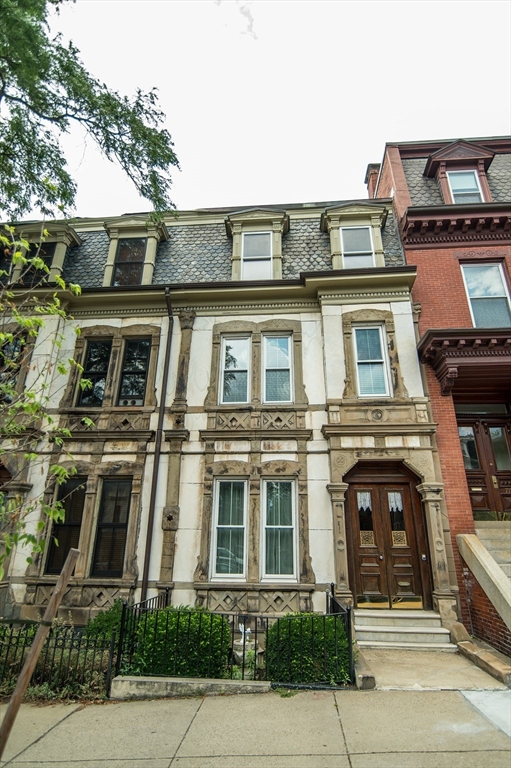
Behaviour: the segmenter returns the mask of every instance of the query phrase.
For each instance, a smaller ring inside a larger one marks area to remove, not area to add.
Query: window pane
[[[292,486],[291,482],[268,482],[266,485],[266,509],[267,525],[271,525],[292,526],[293,522],[292,517]]]
[[[389,492],[387,493],[391,525],[391,531],[405,531],[403,504],[401,492]]]
[[[361,531],[372,531],[373,529],[372,511],[371,500],[371,496],[370,492],[357,492],[357,501],[359,516],[359,525]]]
[[[291,400],[290,383],[290,371],[285,371],[274,370],[270,371],[266,371],[265,380],[265,398],[267,402],[288,402]]]
[[[247,402],[248,398],[248,359],[250,347],[250,339],[246,338],[224,339],[223,382],[223,393],[222,402],[226,403],[235,402]]]
[[[104,341],[99,341],[89,342],[88,347],[86,360],[84,368],[83,378],[92,381],[92,387],[81,391],[79,397],[78,405],[86,405],[94,407],[98,407],[102,405],[105,390],[107,373],[110,359],[111,347],[112,342],[109,339]]]
[[[145,393],[148,363],[150,350],[150,341],[146,339],[126,341],[125,352],[118,404],[125,406],[143,405]]]
[[[272,262],[270,258],[265,260],[248,260],[243,262],[243,280],[264,280],[272,278]]]
[[[465,469],[479,469],[480,467],[476,447],[474,432],[472,427],[467,426],[465,427],[458,427],[458,430]]]
[[[343,248],[343,253],[356,252],[367,252],[372,253],[372,246],[371,242],[370,231],[368,227],[364,227],[360,228],[342,228]]]
[[[266,528],[266,575],[293,575],[294,571],[293,554],[293,530],[290,528]]]
[[[104,480],[98,519],[96,541],[93,558],[92,576],[122,576],[131,491],[131,480]]]
[[[384,369],[383,363],[361,363],[358,367],[359,375],[360,395],[382,395],[386,394],[386,387]]]
[[[216,574],[242,574],[244,570],[244,528],[218,528],[217,538]]]
[[[490,427],[490,433],[497,470],[511,470],[511,458],[503,427]]]
[[[271,258],[271,233],[255,233],[253,234],[244,234],[243,251],[243,259],[250,259]]]
[[[380,333],[378,328],[360,328],[356,330],[357,361],[372,360],[382,360]]]
[[[244,492],[245,484],[241,481],[236,481],[232,482],[219,482],[218,520],[218,525],[232,525],[243,526],[244,522]]]
[[[142,280],[143,268],[143,264],[131,264],[127,263],[125,264],[118,264],[115,266],[114,273],[113,285],[117,286],[140,285]]]
[[[472,309],[474,317],[475,326],[481,328],[501,328],[511,326],[511,312],[509,308],[509,304],[506,298],[479,298],[471,300]]]
[[[249,343],[249,338],[234,338],[225,340],[225,350],[224,369],[237,369],[248,370],[248,365]]]
[[[119,240],[116,261],[119,262],[140,262],[145,260],[146,240],[142,238],[124,238]]]
[[[266,351],[266,364],[267,368],[289,368],[290,364],[289,353],[289,337],[265,337]]]
[[[372,267],[374,264],[372,255],[358,255],[354,256],[345,254],[343,258],[344,266],[347,269],[365,268]]]
[[[465,191],[473,191],[478,192],[478,184],[475,176],[475,172],[471,171],[464,172],[448,173],[451,186],[452,192]]]
[[[53,574],[60,573],[71,548],[78,548],[82,518],[85,500],[85,493],[87,478],[77,476],[66,481],[59,489],[58,498],[63,505],[65,512],[64,523],[55,523],[53,526],[46,566],[46,573]]]
[[[506,295],[500,269],[496,263],[490,265],[464,266],[463,269],[470,298],[479,297],[505,297]]]
[[[248,376],[247,372],[235,372],[227,371],[224,373],[223,392],[223,403],[243,403],[248,401],[247,392]]]

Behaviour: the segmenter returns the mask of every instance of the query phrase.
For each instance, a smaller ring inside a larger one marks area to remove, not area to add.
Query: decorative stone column
[[[442,523],[441,504],[443,497],[443,484],[427,482],[417,485],[417,490],[420,494],[424,506],[429,542],[429,552],[431,560],[431,568],[433,579],[433,601],[434,607],[441,615],[443,622],[456,621],[456,597],[450,584],[447,554]]]
[[[335,576],[335,594],[346,602],[353,602],[353,596],[349,586],[348,564],[346,540],[345,499],[345,495],[349,487],[347,483],[336,483],[326,485],[331,497],[333,521],[334,540]]]
[[[186,396],[188,377],[192,334],[195,317],[195,311],[180,312],[179,318],[181,329],[181,339],[175,397],[172,406],[173,411],[185,412],[187,408],[187,400]]]

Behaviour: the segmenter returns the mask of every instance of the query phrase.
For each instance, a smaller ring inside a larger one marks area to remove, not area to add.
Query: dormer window
[[[342,227],[341,232],[343,263],[345,269],[354,268],[370,267],[374,266],[374,254],[370,227]]]
[[[332,266],[333,270],[381,267],[385,266],[382,233],[387,217],[387,208],[381,204],[369,203],[349,203],[338,207],[325,209],[321,216],[320,227],[323,232],[329,232],[330,238]]]
[[[464,204],[479,203],[483,202],[483,197],[478,180],[477,174],[475,170],[465,170],[461,171],[447,171],[447,176],[451,194],[454,204]]]
[[[103,224],[110,238],[110,243],[103,283],[104,287],[117,287],[143,285],[148,285],[152,283],[157,249],[160,242],[168,240],[169,236],[166,226],[163,222],[154,223],[141,217],[121,217],[117,219],[111,219]]]
[[[243,233],[242,262],[241,278],[244,280],[257,280],[272,279],[273,275],[272,264],[272,232],[249,232]]]
[[[475,204],[492,201],[491,193],[488,184],[486,173],[493,159],[495,153],[484,146],[470,142],[459,140],[435,152],[428,158],[424,171],[424,176],[438,181],[445,203],[457,205]]]
[[[227,234],[233,240],[232,261],[232,279],[236,281],[243,280],[266,280],[282,278],[282,237],[289,231],[289,217],[283,210],[257,209],[250,209],[231,214],[225,221]]]
[[[115,286],[138,285],[142,283],[143,270],[145,258],[147,240],[144,238],[120,238],[118,242],[113,274],[112,285]]]

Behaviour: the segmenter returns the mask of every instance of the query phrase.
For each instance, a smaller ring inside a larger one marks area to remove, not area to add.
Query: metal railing
[[[348,642],[348,650],[349,672],[350,681],[354,683],[355,677],[354,662],[353,645],[354,641],[352,608],[350,605],[344,606],[335,598],[335,585],[331,582],[330,589],[326,591],[326,612],[330,615],[338,615],[342,617],[345,631]]]
[[[43,687],[47,691],[56,694],[85,697],[96,697],[109,693],[113,654],[115,649],[115,638],[110,635],[86,636],[82,630],[69,626],[52,627],[43,647],[37,665],[30,682],[30,687]],[[27,623],[22,625],[0,624],[0,693],[9,694],[14,688],[37,631],[37,623]]]
[[[124,603],[117,647],[115,674],[198,677],[268,680],[280,684],[317,684],[334,685],[353,681],[353,660],[351,639],[351,613],[338,604],[332,596],[325,615],[315,614],[303,614],[282,616],[219,613],[169,607],[169,595],[164,593],[158,597],[130,606]]]

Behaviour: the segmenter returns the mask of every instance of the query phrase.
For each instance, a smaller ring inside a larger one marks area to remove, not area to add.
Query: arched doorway
[[[401,462],[361,462],[347,473],[344,479],[348,484],[347,532],[349,544],[350,581],[356,606],[362,608],[430,609],[432,605],[431,596],[431,574],[425,524],[421,503],[416,488],[418,478]]]

